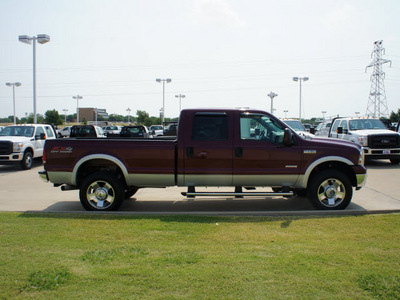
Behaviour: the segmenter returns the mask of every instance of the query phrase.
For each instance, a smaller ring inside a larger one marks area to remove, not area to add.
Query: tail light
[[[46,164],[46,152],[44,149],[43,153],[43,157],[42,158],[43,164]]]

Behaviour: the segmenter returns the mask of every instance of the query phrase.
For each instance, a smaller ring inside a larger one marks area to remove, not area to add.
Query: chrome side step
[[[294,193],[292,192],[243,192],[239,193],[235,192],[183,192],[181,193],[183,196],[190,197],[200,196],[209,197],[223,196],[232,197],[245,197],[243,196],[250,197],[267,197],[278,196],[289,197],[294,195]]]

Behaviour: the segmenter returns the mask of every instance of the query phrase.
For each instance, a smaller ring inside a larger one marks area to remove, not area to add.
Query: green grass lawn
[[[104,299],[168,299],[187,298],[191,299],[340,298],[371,299],[400,299],[400,214],[393,214],[335,217],[258,217],[134,216],[16,213],[0,213],[0,299],[30,298],[45,299],[65,298]]]

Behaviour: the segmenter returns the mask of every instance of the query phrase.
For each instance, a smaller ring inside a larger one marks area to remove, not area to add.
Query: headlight
[[[23,144],[21,143],[13,143],[13,152],[20,152],[23,147]]]
[[[357,141],[361,144],[359,145],[366,146],[368,145],[368,137],[366,136],[361,136],[357,138]]]

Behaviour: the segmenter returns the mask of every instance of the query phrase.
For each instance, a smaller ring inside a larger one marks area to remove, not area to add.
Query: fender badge
[[[307,154],[316,154],[316,150],[304,150],[304,152],[302,153]]]
[[[73,148],[71,147],[63,147],[55,146],[51,151],[51,153],[72,153]]]

